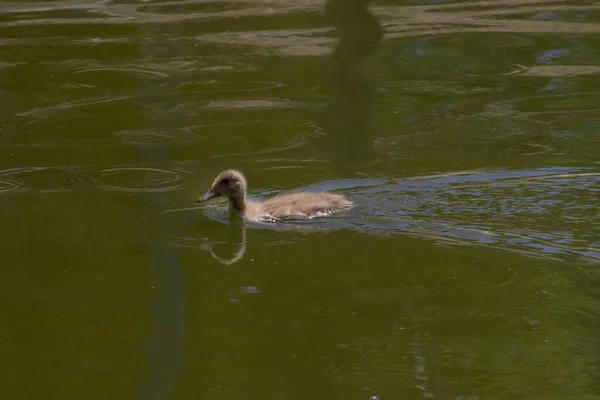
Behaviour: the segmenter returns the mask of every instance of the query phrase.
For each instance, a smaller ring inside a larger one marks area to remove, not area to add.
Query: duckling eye
[[[230,183],[230,179],[228,178],[226,178],[222,180],[222,183],[228,185]]]

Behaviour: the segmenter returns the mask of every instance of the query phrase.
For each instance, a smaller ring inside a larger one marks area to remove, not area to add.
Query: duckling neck
[[[228,208],[230,213],[234,213],[240,215],[242,215],[246,209],[246,201],[245,194],[241,194],[239,195],[230,197],[229,200],[229,206]]]

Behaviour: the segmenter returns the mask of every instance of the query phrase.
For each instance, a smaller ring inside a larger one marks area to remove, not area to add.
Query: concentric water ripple
[[[214,207],[227,207],[221,202],[214,202],[205,207],[193,206],[170,209],[162,212],[158,215],[152,216],[150,221],[154,228],[155,234],[161,237],[161,241],[166,244],[178,247],[184,247],[201,249],[209,243],[220,243],[219,239],[213,236],[223,236],[216,233],[212,233],[207,229],[215,222],[215,218],[207,218],[207,212],[216,216],[221,217],[218,224],[220,233],[225,233],[226,229],[222,224],[227,224],[227,217],[226,213],[220,213]]]
[[[82,87],[96,87],[105,90],[110,89],[122,91],[126,89],[135,89],[142,83],[150,79],[155,80],[158,78],[164,78],[170,75],[163,71],[134,66],[129,67],[125,66],[98,65],[98,66],[87,67],[75,69],[67,72],[61,77],[63,81],[67,82],[71,85]]]
[[[178,86],[180,93],[195,93],[193,94],[210,93],[248,92],[263,91],[284,87],[287,86],[283,83],[274,81],[236,81],[214,80],[208,80],[201,82],[187,82]]]
[[[176,191],[185,187],[193,181],[193,174],[189,171],[178,169],[163,169],[154,167],[132,166],[120,166],[94,171],[86,170],[80,173],[79,176],[72,181],[76,186],[84,188],[105,190],[107,191],[131,193],[166,192]]]
[[[17,180],[8,180],[0,177],[0,195],[17,193],[21,193],[27,191],[28,187],[22,182]]]
[[[127,68],[127,67],[97,66],[99,67],[92,67],[75,70],[71,72],[74,75],[87,74],[99,72],[108,72],[123,73],[137,75],[147,75],[163,77],[169,76],[166,73],[159,71],[148,69],[132,67]]]
[[[245,82],[227,81],[208,81],[203,83],[184,84],[181,88],[175,91],[171,90],[153,93],[153,99],[157,100],[164,99],[178,104],[178,109],[186,115],[192,116],[198,114],[198,110],[201,106],[218,108],[222,108],[221,103],[226,104],[225,108],[231,108],[229,103],[236,104],[236,108],[240,108],[240,104],[247,108],[249,101],[252,108],[263,108],[282,107],[287,108],[295,106],[296,104],[284,99],[250,100],[243,101],[227,100],[209,102],[200,100],[197,96],[206,95],[211,96],[222,93],[251,92],[267,91],[284,86],[282,83],[267,81],[249,81]],[[96,112],[99,106],[122,107],[139,107],[139,102],[149,95],[145,93],[138,93],[123,95],[95,96],[73,101],[68,101],[23,111],[15,114],[22,117],[47,118],[54,118],[59,113],[79,109]],[[94,87],[91,82],[87,87]],[[140,87],[136,83],[135,87]],[[127,104],[128,102],[134,105]]]
[[[209,12],[230,11],[239,10],[240,3],[230,3],[222,1],[209,1],[211,2],[192,3],[194,2],[180,4],[174,3],[162,5],[151,5],[141,6],[137,9],[139,12],[155,14],[160,14],[164,13],[170,15],[174,13],[188,13],[201,12],[205,13]]]
[[[190,138],[183,131],[178,135],[174,135],[170,133],[166,132],[147,130],[127,130],[123,131],[115,132],[115,137],[121,142],[129,144],[150,146],[161,145],[180,144],[189,142]]]
[[[280,152],[305,146],[313,139],[323,134],[322,129],[312,121],[289,119],[285,120],[255,120],[225,123],[191,125],[181,128],[192,138],[210,138],[212,145],[203,149],[194,149],[193,158],[204,156],[211,158],[237,157]],[[259,140],[253,139],[249,141],[249,137],[261,138]],[[200,154],[198,150],[204,150]]]

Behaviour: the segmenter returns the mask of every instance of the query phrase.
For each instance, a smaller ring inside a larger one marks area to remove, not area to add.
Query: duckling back
[[[303,192],[299,193],[290,193],[278,195],[269,199],[262,203],[255,203],[247,210],[259,219],[268,220],[303,219],[310,219],[314,217],[324,216],[350,208],[353,204],[342,195],[327,193],[318,193]]]

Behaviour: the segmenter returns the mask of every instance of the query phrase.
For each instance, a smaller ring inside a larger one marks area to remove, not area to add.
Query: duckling
[[[354,204],[341,195],[329,193],[319,193],[301,192],[280,194],[264,201],[259,201],[247,199],[247,181],[245,177],[240,171],[229,169],[221,172],[215,179],[210,189],[196,201],[201,202],[220,196],[226,196],[229,201],[228,211],[232,214],[241,216],[247,220],[261,222],[273,222],[282,220],[309,219],[327,215],[350,208]]]

